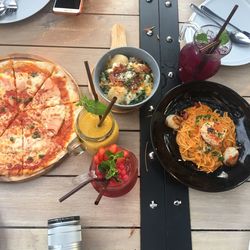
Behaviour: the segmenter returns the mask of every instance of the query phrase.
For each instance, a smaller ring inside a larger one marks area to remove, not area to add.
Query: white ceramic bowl
[[[120,47],[111,50],[104,54],[97,63],[94,70],[93,76],[93,80],[95,87],[96,90],[98,94],[101,98],[103,100],[107,103],[111,102],[110,101],[104,94],[99,85],[101,72],[103,72],[104,71],[109,60],[113,57],[118,54],[122,54],[128,57],[134,57],[140,59],[148,65],[151,69],[153,74],[154,80],[153,88],[151,94],[141,102],[134,104],[129,105],[131,104],[126,105],[122,104],[114,104],[114,111],[123,112],[127,112],[136,108],[138,108],[150,99],[154,94],[159,86],[160,80],[160,72],[159,67],[157,63],[153,57],[147,52],[146,51],[139,48],[131,47]]]

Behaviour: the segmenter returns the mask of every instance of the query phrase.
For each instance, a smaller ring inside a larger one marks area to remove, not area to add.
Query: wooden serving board
[[[114,24],[116,25],[113,25],[111,33],[111,48],[109,49],[113,49],[119,47],[125,47],[127,46],[126,31],[124,26],[119,24]]]

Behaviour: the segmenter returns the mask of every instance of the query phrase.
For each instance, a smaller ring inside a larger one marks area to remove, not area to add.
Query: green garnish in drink
[[[209,41],[207,33],[200,33],[195,36],[195,40],[200,43],[208,43]],[[229,41],[229,36],[227,32],[225,31],[223,31],[220,36],[219,41],[220,39],[220,45],[224,45],[228,43]]]
[[[78,106],[82,106],[89,112],[96,115],[104,115],[105,112],[107,108],[107,106],[100,102],[96,100],[89,99],[88,97],[84,96],[83,96],[77,104]]]

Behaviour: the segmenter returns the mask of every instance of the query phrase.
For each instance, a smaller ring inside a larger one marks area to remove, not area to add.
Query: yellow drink
[[[111,114],[108,115],[100,127],[97,126],[99,122],[99,116],[88,112],[84,110],[79,113],[76,124],[76,131],[80,139],[85,150],[91,154],[95,154],[100,147],[104,147],[116,143],[119,133],[119,128],[117,123]]]

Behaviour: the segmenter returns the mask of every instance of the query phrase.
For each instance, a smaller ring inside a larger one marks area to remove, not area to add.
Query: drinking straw
[[[95,89],[92,77],[89,66],[88,61],[84,61],[84,63],[87,74],[91,89],[91,91],[94,97],[95,101],[98,101],[98,96]]]
[[[106,191],[109,184],[110,179],[109,181],[108,179],[105,183],[105,184],[100,191],[94,203],[96,205],[98,205],[105,191]]]
[[[105,111],[104,115],[102,117],[97,126],[100,127],[104,121],[107,116],[110,112],[113,106],[117,99],[117,97],[113,97],[113,98],[109,104],[106,110]]]
[[[87,181],[86,181],[82,183],[81,183],[69,192],[63,196],[59,199],[59,202],[63,202],[64,200],[68,198],[76,192],[78,191],[89,183],[90,183],[92,179],[91,179]]]
[[[230,21],[235,12],[239,6],[236,4],[233,8],[229,15],[222,26],[221,27],[214,40],[215,41],[219,41],[220,36],[225,29],[228,24]],[[219,42],[218,44],[211,48],[210,52],[209,53],[211,54],[216,50],[219,45]]]
[[[84,63],[87,74],[91,89],[91,91],[94,97],[95,101],[98,101],[98,96],[95,89],[92,77],[89,66],[88,61],[84,61]],[[99,114],[99,120],[101,121],[102,118]]]
[[[95,179],[90,179],[81,183],[69,192],[67,193],[59,199],[59,202],[62,202],[71,196],[85,186],[93,180],[96,181],[101,181],[105,180],[102,178],[97,178]]]
[[[216,46],[221,42],[218,40],[216,41],[212,41],[214,42],[209,43],[200,49],[201,54],[202,53],[206,53],[212,48],[215,46]]]

